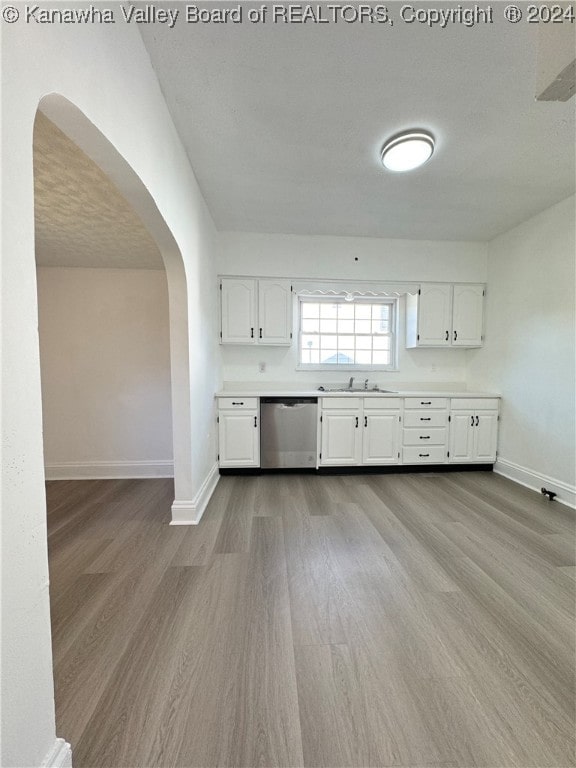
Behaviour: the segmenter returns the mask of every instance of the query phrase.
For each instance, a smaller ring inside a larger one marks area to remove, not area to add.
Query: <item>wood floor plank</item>
[[[47,485],[57,732],[72,742],[75,768],[170,768],[340,766],[395,768],[576,768],[574,729],[574,514],[492,473],[394,474],[353,476],[270,475],[221,478],[199,526],[168,526],[173,489],[171,480],[67,481]]]
[[[256,494],[256,485],[254,478],[248,477],[233,478],[234,489],[230,496],[214,547],[213,552],[216,554],[248,552],[250,544],[251,528],[254,515],[254,505]]]
[[[258,517],[253,523],[247,586],[245,600],[246,621],[240,656],[239,680],[236,695],[235,722],[229,749],[227,765],[243,766],[302,765],[302,745],[300,728],[287,573],[283,535],[282,520],[276,517]]]

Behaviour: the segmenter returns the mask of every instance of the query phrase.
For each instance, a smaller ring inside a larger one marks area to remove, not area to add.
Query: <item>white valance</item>
[[[396,297],[407,294],[416,295],[420,287],[419,283],[399,283],[394,282],[384,283],[377,283],[366,281],[355,281],[341,280],[329,281],[307,280],[295,280],[292,282],[294,293],[300,296],[339,297],[350,299],[359,298],[371,298]]]

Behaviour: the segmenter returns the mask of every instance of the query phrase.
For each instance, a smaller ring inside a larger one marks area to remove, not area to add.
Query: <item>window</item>
[[[392,369],[396,368],[396,315],[397,301],[393,299],[368,300],[358,299],[351,302],[338,298],[327,299],[300,297],[299,344],[299,368]]]

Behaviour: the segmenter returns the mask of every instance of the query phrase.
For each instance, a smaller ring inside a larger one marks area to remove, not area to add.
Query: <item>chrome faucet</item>
[[[368,383],[369,379],[366,379],[364,382],[364,390],[367,390],[368,388]]]
[[[351,390],[353,387],[354,377],[350,377],[348,388],[349,389]]]

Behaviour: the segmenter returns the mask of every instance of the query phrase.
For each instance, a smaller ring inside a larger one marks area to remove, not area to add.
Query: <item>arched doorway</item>
[[[77,107],[60,95],[50,94],[41,100],[38,109],[107,175],[115,187],[144,224],[159,251],[166,273],[168,288],[170,343],[170,362],[172,389],[172,429],[175,495],[176,501],[190,498],[191,455],[190,400],[190,374],[188,332],[188,301],[186,275],[180,250],[171,232],[148,190],[134,171],[99,130]]]

